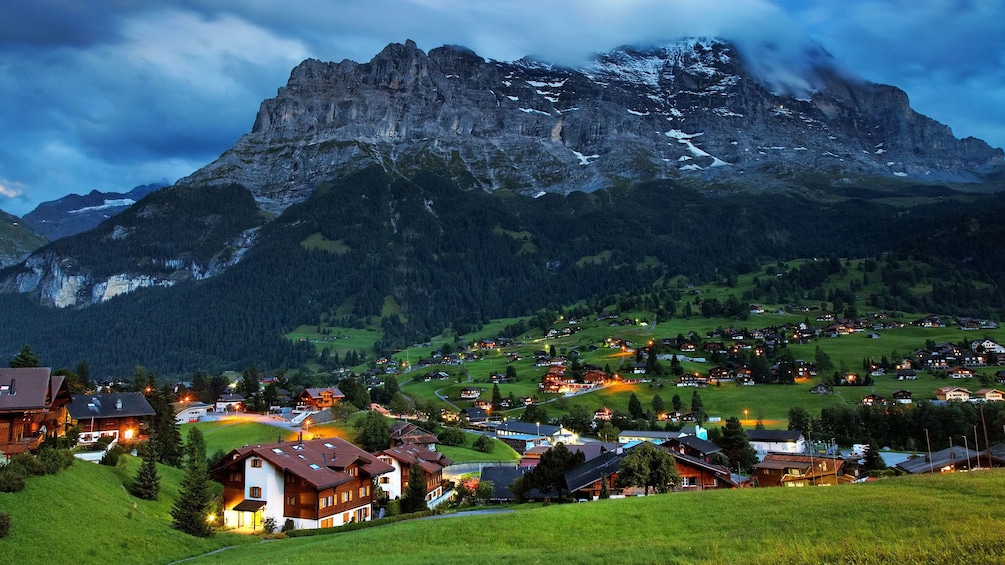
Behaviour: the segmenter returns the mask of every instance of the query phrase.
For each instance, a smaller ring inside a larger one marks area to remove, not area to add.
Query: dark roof
[[[684,464],[711,472],[716,475],[717,479],[721,480],[734,487],[739,487],[738,483],[733,479],[728,468],[721,465],[712,464],[700,459],[671,450],[670,451],[671,455],[673,456],[677,464]]]
[[[515,433],[532,435],[551,436],[559,432],[562,427],[546,424],[528,423],[517,421],[505,421],[496,427],[497,431],[501,430]]]
[[[129,392],[127,393],[117,393],[86,395],[73,395],[73,401],[67,408],[70,415],[74,420],[126,417],[136,417],[153,416],[155,411],[141,392]]]
[[[492,500],[511,500],[515,499],[515,495],[510,491],[509,487],[512,482],[518,478],[523,476],[531,469],[524,467],[484,467],[481,472],[480,481],[491,481],[493,485],[493,489]],[[530,494],[529,498],[540,498]]]
[[[29,368],[0,368],[0,411],[49,408],[60,393],[69,401],[69,395],[65,390],[63,375],[53,375],[50,368],[44,367],[33,367]]]
[[[565,445],[571,453],[582,452],[587,462],[607,452],[616,451],[619,444],[615,442],[589,442],[591,443],[569,445]]]
[[[232,451],[224,459],[224,463],[213,471],[214,475],[229,472],[230,467],[252,456],[260,457],[276,467],[303,479],[318,490],[327,489],[357,479],[343,471],[349,466],[355,463],[365,473],[372,477],[393,471],[393,467],[381,461],[377,457],[346,441],[339,438],[325,438],[300,442],[285,442],[242,447]]]
[[[245,396],[241,394],[222,394],[217,400],[217,402],[242,402],[245,400]]]
[[[1005,444],[997,444],[990,447],[990,452],[992,459],[997,459],[1001,461],[1005,461]],[[980,452],[986,462],[987,459],[988,450]]]
[[[572,492],[582,489],[607,476],[619,471],[623,455],[612,451],[601,455],[569,470],[565,474],[565,478],[568,489]]]
[[[430,444],[438,442],[438,438],[430,432],[421,428],[414,424],[403,421],[398,421],[391,425],[389,431],[389,436],[393,443],[395,441],[407,444]]]
[[[927,473],[933,470],[937,471],[943,467],[961,462],[966,462],[968,458],[976,463],[979,453],[961,446],[953,446],[936,452],[931,454],[931,461],[929,461],[928,455],[912,458],[897,465],[898,469],[911,474]]]
[[[344,398],[345,396],[338,388],[333,386],[334,387],[318,388],[307,388],[301,393],[300,397],[304,397],[305,395],[311,398],[316,398],[321,396],[326,391],[331,392],[333,397],[338,398]]]
[[[802,436],[801,430],[762,430],[752,429],[746,431],[749,441],[770,442],[797,442]]]
[[[247,512],[255,512],[259,510],[266,505],[266,500],[249,500],[245,499],[247,500],[243,500],[232,509],[236,511]]]
[[[671,439],[666,442],[672,445],[683,445],[705,455],[706,455],[722,451],[720,447],[713,443],[699,438],[695,436],[682,436],[675,439]]]
[[[472,407],[461,409],[461,413],[468,418],[473,421],[482,421],[487,419],[487,414],[484,409]]]

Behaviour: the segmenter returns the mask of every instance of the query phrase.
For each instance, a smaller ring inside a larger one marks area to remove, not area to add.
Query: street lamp
[[[748,414],[749,414],[749,410],[745,408],[746,409],[743,409],[744,417],[745,421],[749,419]]]

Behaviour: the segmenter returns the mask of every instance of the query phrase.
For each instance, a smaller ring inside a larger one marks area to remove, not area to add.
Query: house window
[[[261,498],[262,493],[261,488],[256,486],[252,486],[249,490],[249,496],[252,498]]]
[[[352,500],[352,492],[350,491],[346,491],[342,493],[342,502],[348,502]]]
[[[390,482],[390,478],[385,476],[382,476],[379,478],[380,484],[389,484]]]
[[[255,468],[259,468],[262,467],[262,460],[258,458],[252,458],[251,461],[251,467]]]
[[[328,518],[321,520],[320,527],[323,528],[330,528],[334,526],[333,522],[333,518]]]
[[[687,487],[692,487],[697,485],[696,477],[691,476],[682,477],[682,486]]]
[[[290,497],[288,497],[288,505],[293,506],[297,504],[297,498],[292,496]]]
[[[368,487],[366,486],[361,486],[359,490],[359,494],[360,498],[366,497],[368,493]]]
[[[240,482],[242,479],[242,474],[238,472],[235,472],[230,474],[230,481],[233,482]]]
[[[319,508],[322,509],[333,505],[335,501],[334,496],[330,495],[331,496],[323,497],[319,498]]]
[[[343,523],[349,523],[350,519],[350,514],[349,512],[345,512],[342,517],[343,519]]]

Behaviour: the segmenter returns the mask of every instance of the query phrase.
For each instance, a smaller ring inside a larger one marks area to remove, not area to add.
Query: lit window
[[[390,482],[390,478],[385,476],[381,476],[379,480],[380,480],[380,484],[389,484]]]

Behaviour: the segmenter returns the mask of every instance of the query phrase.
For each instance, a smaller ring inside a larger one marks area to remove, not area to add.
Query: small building
[[[64,377],[60,375],[53,375],[50,368],[34,367],[30,368],[0,368],[0,453],[10,456],[38,448],[46,437],[63,435],[67,416],[66,406],[72,402]]]
[[[943,401],[951,401],[968,402],[971,397],[971,392],[967,389],[959,387],[941,387],[935,391],[936,399]]]
[[[679,438],[683,435],[681,432],[669,431],[649,431],[625,430],[620,433],[618,437],[619,443],[627,443],[635,441],[647,441],[656,444],[661,444],[671,439]]]
[[[913,404],[912,392],[907,390],[897,390],[890,393],[895,402],[902,404]]]
[[[733,479],[728,468],[722,465],[713,464],[704,459],[688,455],[674,450],[669,451],[674,458],[677,470],[681,480],[679,491],[690,491],[729,488],[738,488],[739,484]]]
[[[215,412],[239,412],[244,411],[245,407],[244,403],[245,399],[244,395],[240,394],[223,394],[216,400],[215,407]]]
[[[555,445],[560,442],[568,445],[578,442],[578,435],[562,426],[557,426],[548,424],[530,423],[513,420],[501,422],[495,429],[496,436],[501,439],[507,436],[534,436],[543,437],[547,439],[550,445]]]
[[[886,406],[888,402],[887,398],[883,396],[878,394],[872,393],[862,398],[860,402],[862,406]]]
[[[338,388],[334,387],[316,388],[307,388],[297,397],[297,410],[315,412],[329,409],[344,400],[345,396]]]
[[[459,417],[468,422],[472,423],[485,422],[488,418],[486,411],[480,408],[472,407],[461,409]]]
[[[214,406],[198,402],[175,403],[175,419],[178,424],[198,422],[212,410]]]
[[[1005,395],[1002,391],[995,389],[979,389],[974,394],[974,400],[986,402],[998,402],[1003,400],[1003,395]]]
[[[787,486],[792,487],[815,486],[845,484],[852,482],[858,478],[845,472],[845,462],[843,458],[785,453],[770,453],[754,466],[753,479],[759,487]]]
[[[931,457],[927,454],[909,459],[896,465],[896,471],[909,474],[942,473],[952,472],[960,470],[966,470],[980,465],[979,452],[967,449],[963,446],[954,446],[932,453]]]
[[[752,429],[746,431],[751,446],[757,453],[761,457],[769,453],[801,454],[807,452],[807,443],[801,431],[797,430],[762,430]]]
[[[435,451],[438,440],[437,436],[426,430],[414,424],[403,421],[398,421],[391,425],[389,429],[389,434],[391,447],[416,446],[432,451]]]
[[[443,495],[443,484],[442,470],[454,462],[440,453],[422,448],[415,445],[407,445],[399,447],[394,447],[375,453],[379,459],[393,468],[391,472],[381,475],[378,480],[378,485],[392,500],[401,497],[407,488],[412,466],[418,465],[422,470],[426,493],[425,499],[428,504]]]
[[[80,430],[78,443],[83,444],[93,443],[103,436],[108,436],[117,441],[130,441],[145,435],[146,427],[144,419],[156,413],[141,392],[129,392],[94,395],[74,395],[72,403],[67,407],[70,418]]]
[[[480,397],[481,389],[468,387],[461,390],[459,396],[460,400],[474,400]]]
[[[829,385],[821,383],[816,385],[809,389],[809,392],[815,394],[833,394],[833,388]]]
[[[247,446],[231,451],[211,473],[214,479],[223,484],[224,525],[231,528],[261,527],[265,519],[272,518],[280,525],[290,520],[294,529],[332,527],[371,519],[371,508],[375,498],[373,482],[381,476],[393,471],[393,467],[345,440],[338,438],[326,438],[308,441]]]

